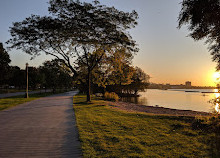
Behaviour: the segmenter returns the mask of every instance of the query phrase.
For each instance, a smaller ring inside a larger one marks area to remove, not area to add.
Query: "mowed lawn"
[[[9,107],[13,107],[20,104],[34,100],[39,98],[42,97],[48,96],[54,94],[50,92],[48,92],[46,93],[31,94],[30,93],[29,98],[25,98],[24,95],[20,96],[17,96],[5,98],[1,98],[0,101],[0,111],[6,109],[11,108]]]
[[[84,157],[110,157],[114,158],[133,157],[152,157],[159,158],[170,157],[175,158],[194,157],[198,158],[207,157],[215,157],[214,138],[214,134],[207,131],[197,130],[192,130],[191,123],[194,118],[186,117],[164,116],[154,115],[139,113],[130,113],[114,109],[106,104],[105,101],[99,100],[94,100],[89,104],[85,103],[86,97],[82,95],[76,95],[73,100],[77,123]]]

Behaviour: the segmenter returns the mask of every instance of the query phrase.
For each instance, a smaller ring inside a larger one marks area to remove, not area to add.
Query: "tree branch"
[[[88,54],[85,47],[83,46],[82,46],[85,54],[86,62],[87,66],[90,67],[89,64],[89,60],[88,62],[89,58],[88,60]]]

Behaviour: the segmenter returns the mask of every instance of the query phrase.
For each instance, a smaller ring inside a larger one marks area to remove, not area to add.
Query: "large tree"
[[[89,3],[71,0],[50,0],[49,3],[50,4],[49,9],[50,16],[44,16],[32,15],[21,22],[15,22],[10,29],[10,31],[12,38],[7,42],[11,44],[10,48],[22,49],[26,53],[30,54],[34,57],[41,54],[43,52],[49,55],[51,55],[58,59],[71,69],[74,78],[78,77],[80,73],[76,70],[77,64],[72,62],[75,60],[80,60],[87,68],[87,101],[90,101],[90,80],[91,73],[98,63],[102,60],[103,56],[107,56],[117,49],[124,48],[130,52],[137,52],[136,42],[133,40],[128,31],[130,29],[137,25],[136,19],[139,17],[135,11],[130,12],[132,13],[120,11],[112,7],[108,7],[99,3],[99,1],[94,1],[93,3]]]
[[[180,28],[184,25],[188,25],[188,29],[190,32],[190,36],[195,40],[201,40],[205,38],[206,39],[206,43],[209,44],[209,49],[213,57],[213,61],[215,61],[218,63],[217,68],[217,70],[220,70],[220,1],[218,0],[183,0],[182,4],[182,8],[180,12],[178,22],[179,20],[179,28]]]
[[[11,62],[10,57],[6,50],[4,48],[2,43],[0,43],[0,85],[5,84],[5,80],[7,79],[10,67],[9,64]]]

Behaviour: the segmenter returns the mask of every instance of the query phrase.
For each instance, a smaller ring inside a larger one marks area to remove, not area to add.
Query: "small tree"
[[[135,71],[132,78],[133,82],[130,85],[131,89],[134,93],[135,96],[137,96],[139,91],[143,92],[148,87],[149,83],[150,76],[145,73],[141,68],[137,67],[136,66]]]
[[[11,44],[11,48],[21,49],[25,52],[32,55],[34,57],[41,54],[43,52],[49,55],[51,55],[58,59],[68,67],[69,67],[73,74],[73,78],[75,79],[81,74],[76,68],[78,63],[73,63],[74,59],[80,60],[87,68],[87,101],[91,101],[90,94],[90,89],[91,73],[93,70],[106,54],[107,56],[116,50],[124,47],[126,51],[137,52],[136,42],[133,40],[128,31],[131,28],[135,27],[137,24],[136,19],[139,17],[135,11],[130,12],[132,13],[120,11],[112,7],[108,7],[104,5],[100,5],[99,1],[95,1],[91,4],[89,3],[71,0],[50,0],[49,12],[51,16],[42,16],[33,15],[20,22],[15,22],[10,29],[10,31],[12,38],[7,42]],[[95,52],[102,52],[100,53],[93,53]]]

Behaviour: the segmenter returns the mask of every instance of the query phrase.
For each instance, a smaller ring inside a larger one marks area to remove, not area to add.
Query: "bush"
[[[205,131],[212,131],[216,133],[220,133],[220,115],[218,114],[213,114],[212,116],[206,117],[196,117],[192,124],[193,129],[199,129]]]
[[[104,97],[106,100],[113,101],[118,101],[119,100],[119,96],[115,93],[114,92],[108,93],[110,92],[105,92]]]

